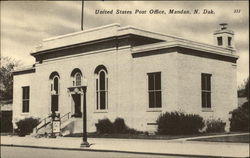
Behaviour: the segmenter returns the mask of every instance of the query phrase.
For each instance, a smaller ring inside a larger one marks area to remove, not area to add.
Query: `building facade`
[[[61,115],[70,114],[69,122],[74,122],[74,133],[81,129],[82,106],[84,97],[83,87],[87,86],[86,96],[88,131],[92,132],[96,130],[95,125],[99,119],[108,118],[113,122],[116,117],[124,118],[126,124],[131,128],[143,131],[156,131],[156,120],[161,113],[168,111],[181,111],[198,114],[205,118],[220,118],[224,121],[228,121],[230,111],[237,106],[237,88],[236,75],[237,67],[236,62],[238,58],[235,52],[233,37],[234,33],[224,26],[214,33],[215,45],[206,44],[159,33],[152,32],[128,26],[123,28],[118,24],[110,25],[51,38],[43,41],[31,54],[37,61],[32,67],[20,69],[14,71],[13,123],[25,117],[33,117],[46,118],[53,110]]]

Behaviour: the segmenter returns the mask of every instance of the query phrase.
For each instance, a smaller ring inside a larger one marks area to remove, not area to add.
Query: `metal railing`
[[[70,116],[71,112],[69,112],[65,114],[61,117],[60,116],[60,120],[61,124],[65,122],[69,119],[71,118],[71,114]]]
[[[47,118],[42,119],[38,125],[38,126],[35,127],[36,133],[37,133],[39,129],[40,131],[40,129],[45,127],[46,129],[46,126],[52,122],[51,117],[49,116],[45,117]]]
[[[51,116],[47,116],[47,117],[41,120],[40,122],[35,128],[36,134],[40,129],[44,128],[48,127],[46,126],[52,123],[52,119]],[[71,112],[69,112],[65,114],[61,117],[60,118],[60,122],[61,124],[65,122],[69,119],[71,118]]]

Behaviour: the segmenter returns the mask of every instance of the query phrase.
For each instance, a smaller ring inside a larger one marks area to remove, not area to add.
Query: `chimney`
[[[226,23],[221,23],[220,26],[221,26],[220,30],[216,30],[214,33],[214,40],[216,45],[221,47],[234,49],[235,45],[234,47],[234,33],[233,31],[228,29],[228,24]]]

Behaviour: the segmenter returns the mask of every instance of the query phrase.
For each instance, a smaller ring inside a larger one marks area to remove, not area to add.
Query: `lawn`
[[[229,134],[227,133],[203,133],[191,135],[154,135],[136,134],[102,134],[92,133],[88,133],[88,137],[91,138],[109,138],[126,139],[146,139],[167,140],[183,138],[188,138],[202,136],[209,136],[214,135]],[[65,136],[68,137],[82,137],[82,133],[74,133],[76,134],[72,134]]]
[[[191,141],[199,141],[214,142],[224,142],[239,143],[249,143],[250,141],[250,136],[249,134],[245,134],[245,135],[227,136],[216,137],[210,138],[206,138],[194,139],[189,140]]]
[[[126,139],[161,139],[166,140],[182,138],[189,137],[193,137],[198,135],[188,135],[190,136],[186,135],[153,135],[137,134],[100,134],[92,133],[88,133],[88,137],[91,138],[109,138]],[[76,134],[71,134],[64,137],[82,137],[82,133],[74,133]]]

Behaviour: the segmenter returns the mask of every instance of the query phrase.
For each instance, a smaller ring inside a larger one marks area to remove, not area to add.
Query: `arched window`
[[[72,84],[74,86],[81,86],[82,84],[82,73],[80,69],[76,68],[71,72]]]
[[[76,73],[75,78],[75,85],[77,86],[81,86],[81,79],[82,77],[80,73]]]
[[[53,72],[53,74],[52,72],[50,76],[51,84],[51,111],[54,112],[59,110],[59,78],[60,78],[58,73],[57,72]]]
[[[108,109],[108,84],[107,69],[102,65],[101,65],[97,67],[95,71],[96,75],[96,109],[99,110],[104,110]]]
[[[53,78],[52,89],[53,93],[58,95],[59,89],[59,78],[60,77],[56,76]]]

